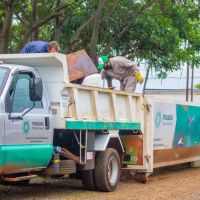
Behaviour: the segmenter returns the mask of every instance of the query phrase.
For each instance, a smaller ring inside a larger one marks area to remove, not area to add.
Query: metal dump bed
[[[90,87],[74,84],[67,84],[62,92],[61,103],[61,115],[71,122],[75,120],[89,122],[97,123],[102,129],[108,127],[112,129],[129,129],[131,126],[131,129],[141,129],[141,115],[142,103],[141,105],[142,96],[138,94],[127,94],[123,92],[113,90]],[[88,123],[87,123],[89,127],[94,125]]]

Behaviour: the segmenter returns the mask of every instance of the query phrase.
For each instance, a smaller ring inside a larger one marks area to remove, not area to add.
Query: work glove
[[[136,79],[136,81],[140,83],[141,85],[143,83],[144,79],[139,71],[134,74],[134,75]]]

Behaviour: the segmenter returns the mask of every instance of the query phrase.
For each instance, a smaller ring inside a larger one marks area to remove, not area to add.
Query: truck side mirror
[[[42,100],[43,92],[43,87],[42,80],[39,78],[33,78],[30,82],[30,90],[29,88],[30,96],[30,100],[33,101],[40,101]]]

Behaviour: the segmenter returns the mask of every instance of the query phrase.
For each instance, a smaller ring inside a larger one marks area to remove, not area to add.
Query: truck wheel
[[[96,190],[96,187],[94,175],[94,170],[83,170],[82,173],[82,177],[81,175],[83,186],[84,184],[85,189],[90,190]]]
[[[101,191],[106,191],[108,192],[113,191],[115,190],[117,186],[119,181],[121,168],[120,165],[120,159],[118,154],[116,150],[112,148],[107,148],[106,151],[102,152],[99,152],[96,159],[95,174],[95,180],[97,189]]]

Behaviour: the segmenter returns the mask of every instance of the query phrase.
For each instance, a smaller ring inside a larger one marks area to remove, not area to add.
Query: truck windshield
[[[10,70],[9,69],[4,67],[0,67],[0,95],[1,95],[6,82],[6,80]]]

